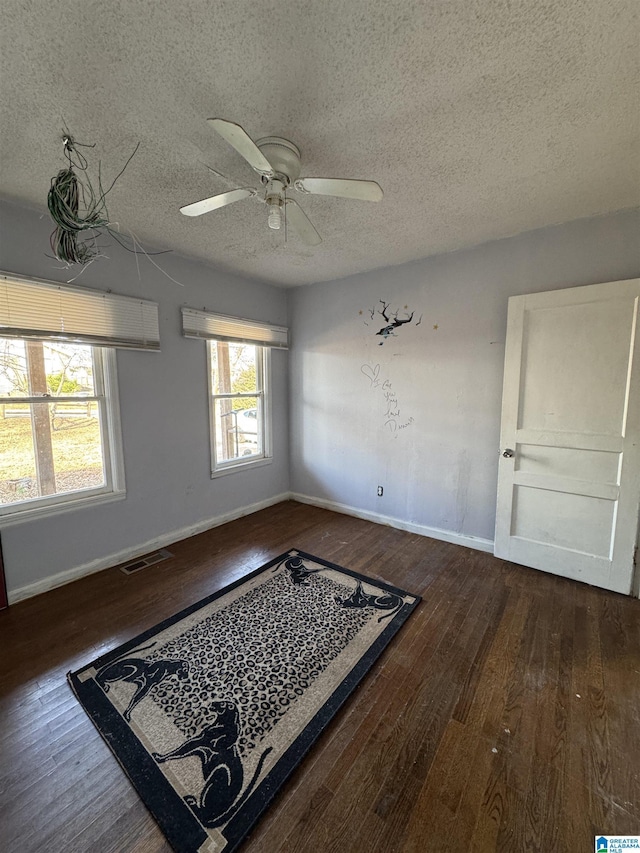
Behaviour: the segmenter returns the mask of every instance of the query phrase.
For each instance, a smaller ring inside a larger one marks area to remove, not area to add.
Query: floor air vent
[[[146,567],[160,562],[173,556],[171,552],[166,549],[160,549],[160,550],[133,560],[121,566],[120,565],[120,570],[127,575],[134,573]]]

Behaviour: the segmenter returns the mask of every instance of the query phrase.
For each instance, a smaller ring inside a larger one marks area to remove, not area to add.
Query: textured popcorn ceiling
[[[63,120],[78,140],[97,143],[87,155],[111,180],[139,141],[140,149],[109,197],[110,217],[150,246],[168,248],[240,274],[282,285],[306,284],[405,262],[548,225],[634,206],[639,203],[638,0],[302,0],[1,0],[1,193],[44,209],[51,178],[64,164],[60,139]],[[283,247],[267,228],[265,207],[250,199],[192,220],[179,214],[180,206],[232,188],[204,168],[208,163],[240,185],[258,184],[257,175],[204,121],[216,115],[240,123],[253,138],[275,134],[289,138],[303,150],[302,175],[376,179],[386,194],[382,204],[295,195],[324,239],[320,247],[304,247],[293,237]]]

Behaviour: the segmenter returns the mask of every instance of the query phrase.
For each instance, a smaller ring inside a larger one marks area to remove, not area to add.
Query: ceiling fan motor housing
[[[264,155],[271,165],[275,173],[275,177],[280,180],[286,186],[294,182],[300,174],[300,168],[301,153],[297,146],[284,138],[276,137],[266,137],[256,141],[256,145]],[[262,177],[263,182],[269,180]]]

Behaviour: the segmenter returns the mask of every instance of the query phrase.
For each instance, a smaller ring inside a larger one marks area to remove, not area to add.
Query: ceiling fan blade
[[[311,222],[302,209],[293,199],[286,198],[285,202],[286,206],[285,209],[286,221],[293,229],[301,240],[308,245],[317,245],[322,242],[322,239]]]
[[[203,162],[202,165],[212,174],[226,183],[236,188],[240,186],[242,182],[234,178],[220,172],[208,164]]]
[[[298,178],[294,183],[295,188],[300,192],[307,193],[378,202],[383,198],[383,190],[375,181],[342,179],[316,178]]]
[[[248,135],[240,125],[220,118],[212,118],[207,121],[218,134],[222,136],[259,174],[271,177],[275,174],[271,165],[252,139]]]
[[[208,212],[225,206],[257,194],[255,189],[241,188],[227,192],[181,207],[180,212],[185,215],[190,216],[198,216]]]

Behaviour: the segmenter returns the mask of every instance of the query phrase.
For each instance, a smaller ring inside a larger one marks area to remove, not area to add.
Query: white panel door
[[[495,556],[626,594],[631,592],[640,506],[640,344],[637,340],[640,278],[510,298],[505,359],[495,546]]]

